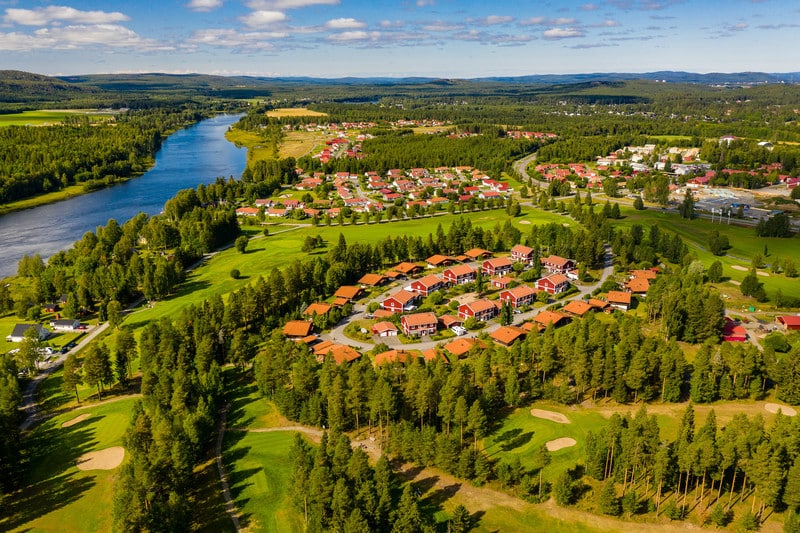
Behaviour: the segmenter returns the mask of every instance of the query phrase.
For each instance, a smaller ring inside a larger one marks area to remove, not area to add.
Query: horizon
[[[796,30],[800,24],[786,22],[800,16],[800,8],[788,0],[749,0],[690,2],[679,0],[572,0],[544,4],[528,1],[509,6],[497,6],[470,0],[406,0],[372,3],[361,0],[187,0],[155,6],[143,0],[110,3],[97,0],[28,2],[24,7],[8,1],[0,13],[0,50],[5,51],[5,68],[58,76],[101,74],[205,74],[227,76],[335,78],[437,78],[452,79],[670,71],[702,74],[745,72],[778,73],[800,69],[789,52],[800,43]]]

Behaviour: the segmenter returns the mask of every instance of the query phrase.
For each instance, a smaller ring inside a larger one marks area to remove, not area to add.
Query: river
[[[109,219],[116,219],[120,225],[140,212],[152,215],[160,213],[166,201],[181,189],[193,188],[202,183],[213,183],[218,176],[239,178],[246,165],[246,149],[237,147],[225,139],[224,135],[230,125],[238,121],[241,115],[220,115],[175,132],[164,141],[155,159],[155,165],[143,175],[120,184],[59,202],[0,216],[0,278],[16,274],[18,260],[24,255],[40,254],[44,259],[61,250],[68,248],[86,232],[107,224]]]

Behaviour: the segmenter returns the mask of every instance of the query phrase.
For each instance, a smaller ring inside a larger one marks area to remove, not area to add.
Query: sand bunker
[[[530,221],[526,220],[523,220],[519,221],[519,224],[524,225],[530,225],[531,223]]]
[[[748,271],[748,268],[745,267],[740,265],[732,265],[731,268],[735,270],[744,271]]]
[[[87,453],[81,456],[77,461],[77,466],[79,470],[110,470],[119,466],[123,461],[125,452],[123,447],[112,447],[103,450]]]
[[[563,414],[551,411],[539,409],[531,409],[531,415],[535,417],[552,421],[558,423],[563,424],[567,424],[571,423],[569,419]]]
[[[737,286],[740,286],[741,284],[741,282],[734,280],[729,280],[731,284],[733,284]]]
[[[759,276],[768,277],[771,275],[769,273],[761,271],[757,271],[757,275]]]
[[[576,445],[576,440],[572,438],[564,437],[553,440],[546,442],[546,447],[548,451],[555,451],[566,448]]]
[[[77,424],[89,418],[92,415],[89,413],[84,413],[66,422],[62,423],[61,428],[67,428]]]
[[[797,411],[793,408],[788,406],[781,405],[773,403],[768,403],[764,405],[766,410],[771,413],[777,413],[779,409],[783,415],[792,417],[797,415]]]

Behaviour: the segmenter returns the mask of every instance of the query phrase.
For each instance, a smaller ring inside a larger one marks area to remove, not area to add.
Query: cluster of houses
[[[325,213],[332,217],[337,217],[342,207],[350,208],[356,212],[367,212],[384,211],[385,204],[402,206],[407,209],[415,206],[426,209],[432,206],[446,206],[454,198],[464,203],[474,200],[495,200],[508,197],[513,191],[507,182],[497,181],[479,170],[466,166],[453,167],[399,169],[391,169],[384,174],[373,171],[366,172],[364,190],[358,185],[362,176],[344,171],[330,175],[318,172],[310,176],[302,174],[302,169],[298,169],[302,178],[294,187],[299,190],[311,191],[325,183],[331,183],[335,200],[315,200],[312,206],[295,199],[257,199],[253,206],[241,207],[236,210],[238,216],[255,217],[263,213],[267,217],[284,217],[292,215],[295,210],[302,210],[305,216],[320,216]]]
[[[36,332],[40,341],[46,340],[50,337],[52,332],[73,332],[85,329],[85,326],[82,326],[80,321],[76,319],[64,319],[59,318],[51,320],[49,324],[51,329],[46,328],[40,324],[36,323],[28,323],[16,324],[9,335],[6,336],[6,340],[10,342],[21,342],[24,338],[27,331],[33,328]]]

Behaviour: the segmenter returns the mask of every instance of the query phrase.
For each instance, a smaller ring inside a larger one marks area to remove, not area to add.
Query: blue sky
[[[601,72],[645,72],[661,70],[684,70],[693,72],[800,71],[800,4],[795,0],[601,0],[586,1],[360,0],[186,0],[70,1],[0,0],[0,68],[25,70],[50,75],[134,72],[202,73],[232,75],[341,77],[400,76],[470,77]]]

